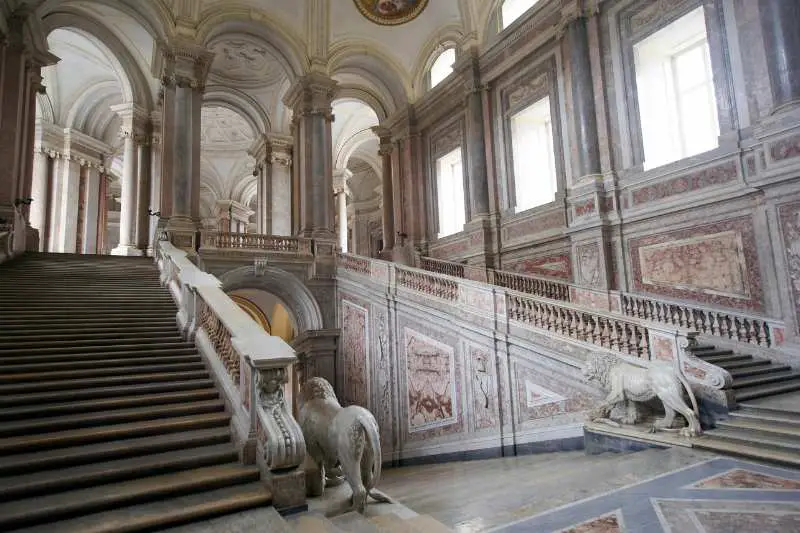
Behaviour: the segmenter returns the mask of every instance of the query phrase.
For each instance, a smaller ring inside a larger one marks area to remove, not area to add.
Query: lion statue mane
[[[595,382],[608,392],[607,398],[590,413],[590,419],[597,422],[632,424],[636,423],[638,416],[637,402],[645,402],[657,397],[663,405],[665,412],[664,418],[657,420],[653,426],[651,431],[660,430],[670,431],[677,411],[687,420],[687,426],[679,430],[681,435],[689,437],[700,435],[702,431],[699,419],[699,411],[695,395],[685,378],[670,364],[663,362],[651,362],[650,366],[645,368],[632,365],[608,354],[597,354],[589,357],[583,368],[583,374],[589,382]],[[625,406],[625,415],[614,416],[613,409],[620,405]],[[684,400],[683,393],[684,388],[688,394],[693,407],[691,409]]]
[[[390,502],[387,498],[372,491],[380,477],[382,459],[378,425],[373,415],[365,408],[358,406],[341,407],[329,382],[320,376],[308,380],[303,387],[301,394],[302,405],[299,412],[299,423],[305,439],[308,455],[318,468],[308,484],[309,495],[320,496],[324,488],[325,472],[335,471],[339,468],[352,489],[351,508],[363,514],[368,496],[380,502]]]

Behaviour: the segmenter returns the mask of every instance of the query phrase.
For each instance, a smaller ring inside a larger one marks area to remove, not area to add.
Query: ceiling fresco
[[[361,14],[371,21],[381,25],[396,25],[408,22],[416,18],[424,10],[428,3],[428,0],[354,0],[357,7]]]

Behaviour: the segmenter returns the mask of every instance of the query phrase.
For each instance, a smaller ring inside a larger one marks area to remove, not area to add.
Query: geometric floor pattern
[[[729,458],[715,458],[610,492],[560,507],[492,530],[499,533],[668,533],[800,533],[800,471],[756,464]]]

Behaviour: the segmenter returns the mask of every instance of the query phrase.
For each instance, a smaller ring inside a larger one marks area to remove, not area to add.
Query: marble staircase
[[[167,290],[160,286],[158,272],[150,259],[30,253],[0,266],[0,495],[0,531],[108,533],[151,531],[269,504],[271,498],[255,466],[241,464],[229,430],[230,417],[193,343],[184,342],[175,324],[175,306]]]
[[[694,355],[727,370],[733,378],[732,386],[737,408],[731,411],[727,419],[717,422],[716,427],[694,441],[693,445],[698,448],[796,467],[800,467],[800,374],[787,365],[776,363],[768,359],[745,354],[740,354],[728,349],[720,349],[710,345],[703,345],[692,348]]]

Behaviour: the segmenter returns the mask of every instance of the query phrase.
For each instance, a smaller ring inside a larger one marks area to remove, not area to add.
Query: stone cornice
[[[103,157],[114,152],[113,148],[105,143],[76,130],[63,128],[54,124],[37,122],[36,127],[34,145],[34,151],[48,154],[51,158],[60,158],[79,161],[81,165],[98,168],[101,172],[105,170]]]

